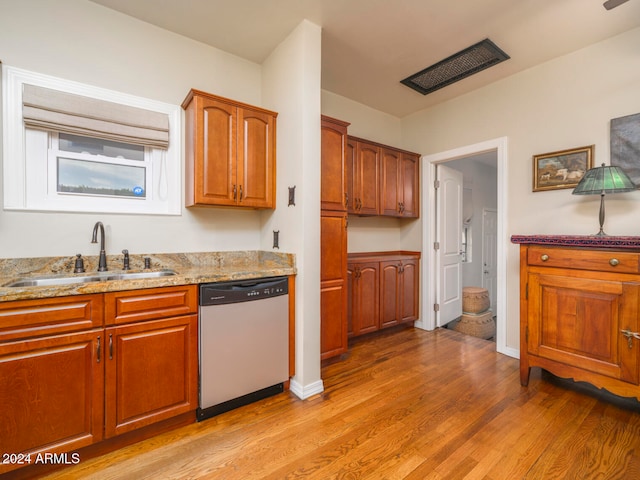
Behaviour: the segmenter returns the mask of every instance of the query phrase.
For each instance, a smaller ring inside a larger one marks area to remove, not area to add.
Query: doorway
[[[417,327],[429,330],[435,329],[437,324],[437,266],[435,249],[436,233],[435,211],[436,193],[434,182],[436,177],[436,168],[438,164],[486,154],[495,155],[496,173],[496,216],[497,232],[495,240],[496,246],[495,274],[496,278],[495,313],[497,317],[496,328],[496,348],[498,352],[517,358],[520,352],[506,346],[506,258],[507,240],[506,236],[507,226],[506,176],[507,164],[507,137],[501,137],[496,139],[422,157],[422,185],[424,185],[422,201],[422,211],[427,212],[422,225],[423,231],[423,263],[421,283],[422,292],[421,320],[415,323]],[[479,242],[482,238],[482,226],[475,235]],[[480,261],[483,253],[479,253]]]

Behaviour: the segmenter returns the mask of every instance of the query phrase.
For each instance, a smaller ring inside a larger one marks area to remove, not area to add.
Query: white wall
[[[328,91],[322,90],[322,114],[351,123],[348,128],[348,134],[392,146],[402,148],[401,124],[400,119],[344,97]]]
[[[0,59],[4,64],[54,76],[179,105],[192,87],[262,107],[261,66],[134,19],[85,0],[0,0]],[[99,219],[107,226],[107,254],[115,254],[127,247],[132,253],[260,249],[260,212],[217,209],[183,209],[181,216],[158,216],[17,212],[0,211],[0,257],[64,256],[76,254],[97,255],[97,246],[90,244],[92,226]]]
[[[304,20],[271,54],[263,64],[263,99],[266,105],[279,112],[278,127],[277,210],[262,213],[263,220],[261,246],[263,250],[271,250],[273,243],[273,231],[279,231],[280,251],[295,253],[298,272],[296,281],[296,373],[291,385],[291,390],[303,399],[323,390],[320,374],[320,134],[320,93],[321,31],[319,27]],[[295,187],[295,205],[288,206],[288,187]]]
[[[626,33],[541,65],[466,95],[402,119],[402,133],[406,148],[426,154],[438,153],[500,137],[508,137],[507,172],[507,211],[506,236],[517,234],[591,234],[597,231],[599,197],[576,197],[568,190],[532,193],[532,155],[587,145],[595,144],[595,163],[609,163],[609,119],[640,112],[640,59],[638,47],[640,43],[640,28]],[[605,229],[610,235],[639,235],[640,192],[607,196],[607,217]],[[519,265],[518,246],[507,243],[507,346],[517,350],[519,346]]]

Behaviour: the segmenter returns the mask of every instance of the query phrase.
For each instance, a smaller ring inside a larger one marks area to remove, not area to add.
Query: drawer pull
[[[541,259],[544,263],[545,262],[549,260],[549,256],[547,254],[543,254],[542,256],[541,254]]]
[[[616,266],[620,263],[618,259],[614,258],[613,258],[609,260],[609,263],[610,265],[615,267]]]
[[[640,340],[640,333],[636,332],[633,332],[627,329],[625,330],[621,330],[621,332],[626,338],[627,336],[628,345],[629,349],[632,349],[633,345],[633,338]]]

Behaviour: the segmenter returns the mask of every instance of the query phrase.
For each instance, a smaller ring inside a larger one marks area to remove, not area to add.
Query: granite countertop
[[[83,257],[86,273],[73,274],[76,257],[48,257],[5,259],[0,259],[0,302],[72,295],[91,294],[107,292],[192,284],[292,275],[296,273],[294,254],[260,251],[234,251],[232,252],[214,252],[159,254],[130,254],[130,273],[156,271],[167,269],[175,271],[176,275],[142,279],[112,280],[49,286],[10,287],[5,286],[16,281],[35,277],[78,276],[90,276],[97,273],[98,256]],[[122,255],[107,256],[108,273],[122,273]],[[144,270],[144,257],[151,258],[151,269]]]
[[[579,235],[511,235],[511,242],[517,244],[526,244],[549,245],[581,247],[604,248],[631,249],[640,249],[640,236],[607,236],[587,235],[589,236]]]

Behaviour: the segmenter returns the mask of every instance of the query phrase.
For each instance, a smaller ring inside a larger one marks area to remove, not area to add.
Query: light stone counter
[[[85,275],[90,276],[97,273],[98,256],[83,257],[86,273],[73,274],[76,257],[52,257],[0,259],[0,302],[72,295],[89,294],[177,285],[194,284],[292,275],[296,273],[294,254],[260,251],[233,251],[231,252],[215,252],[160,254],[130,254],[130,273],[168,269],[176,271],[176,275],[143,279],[112,280],[51,286],[10,287],[5,286],[20,279],[27,279],[32,277]],[[108,255],[107,260],[109,273],[122,273],[123,262],[122,255]],[[151,270],[144,270],[144,257],[151,258]]]

